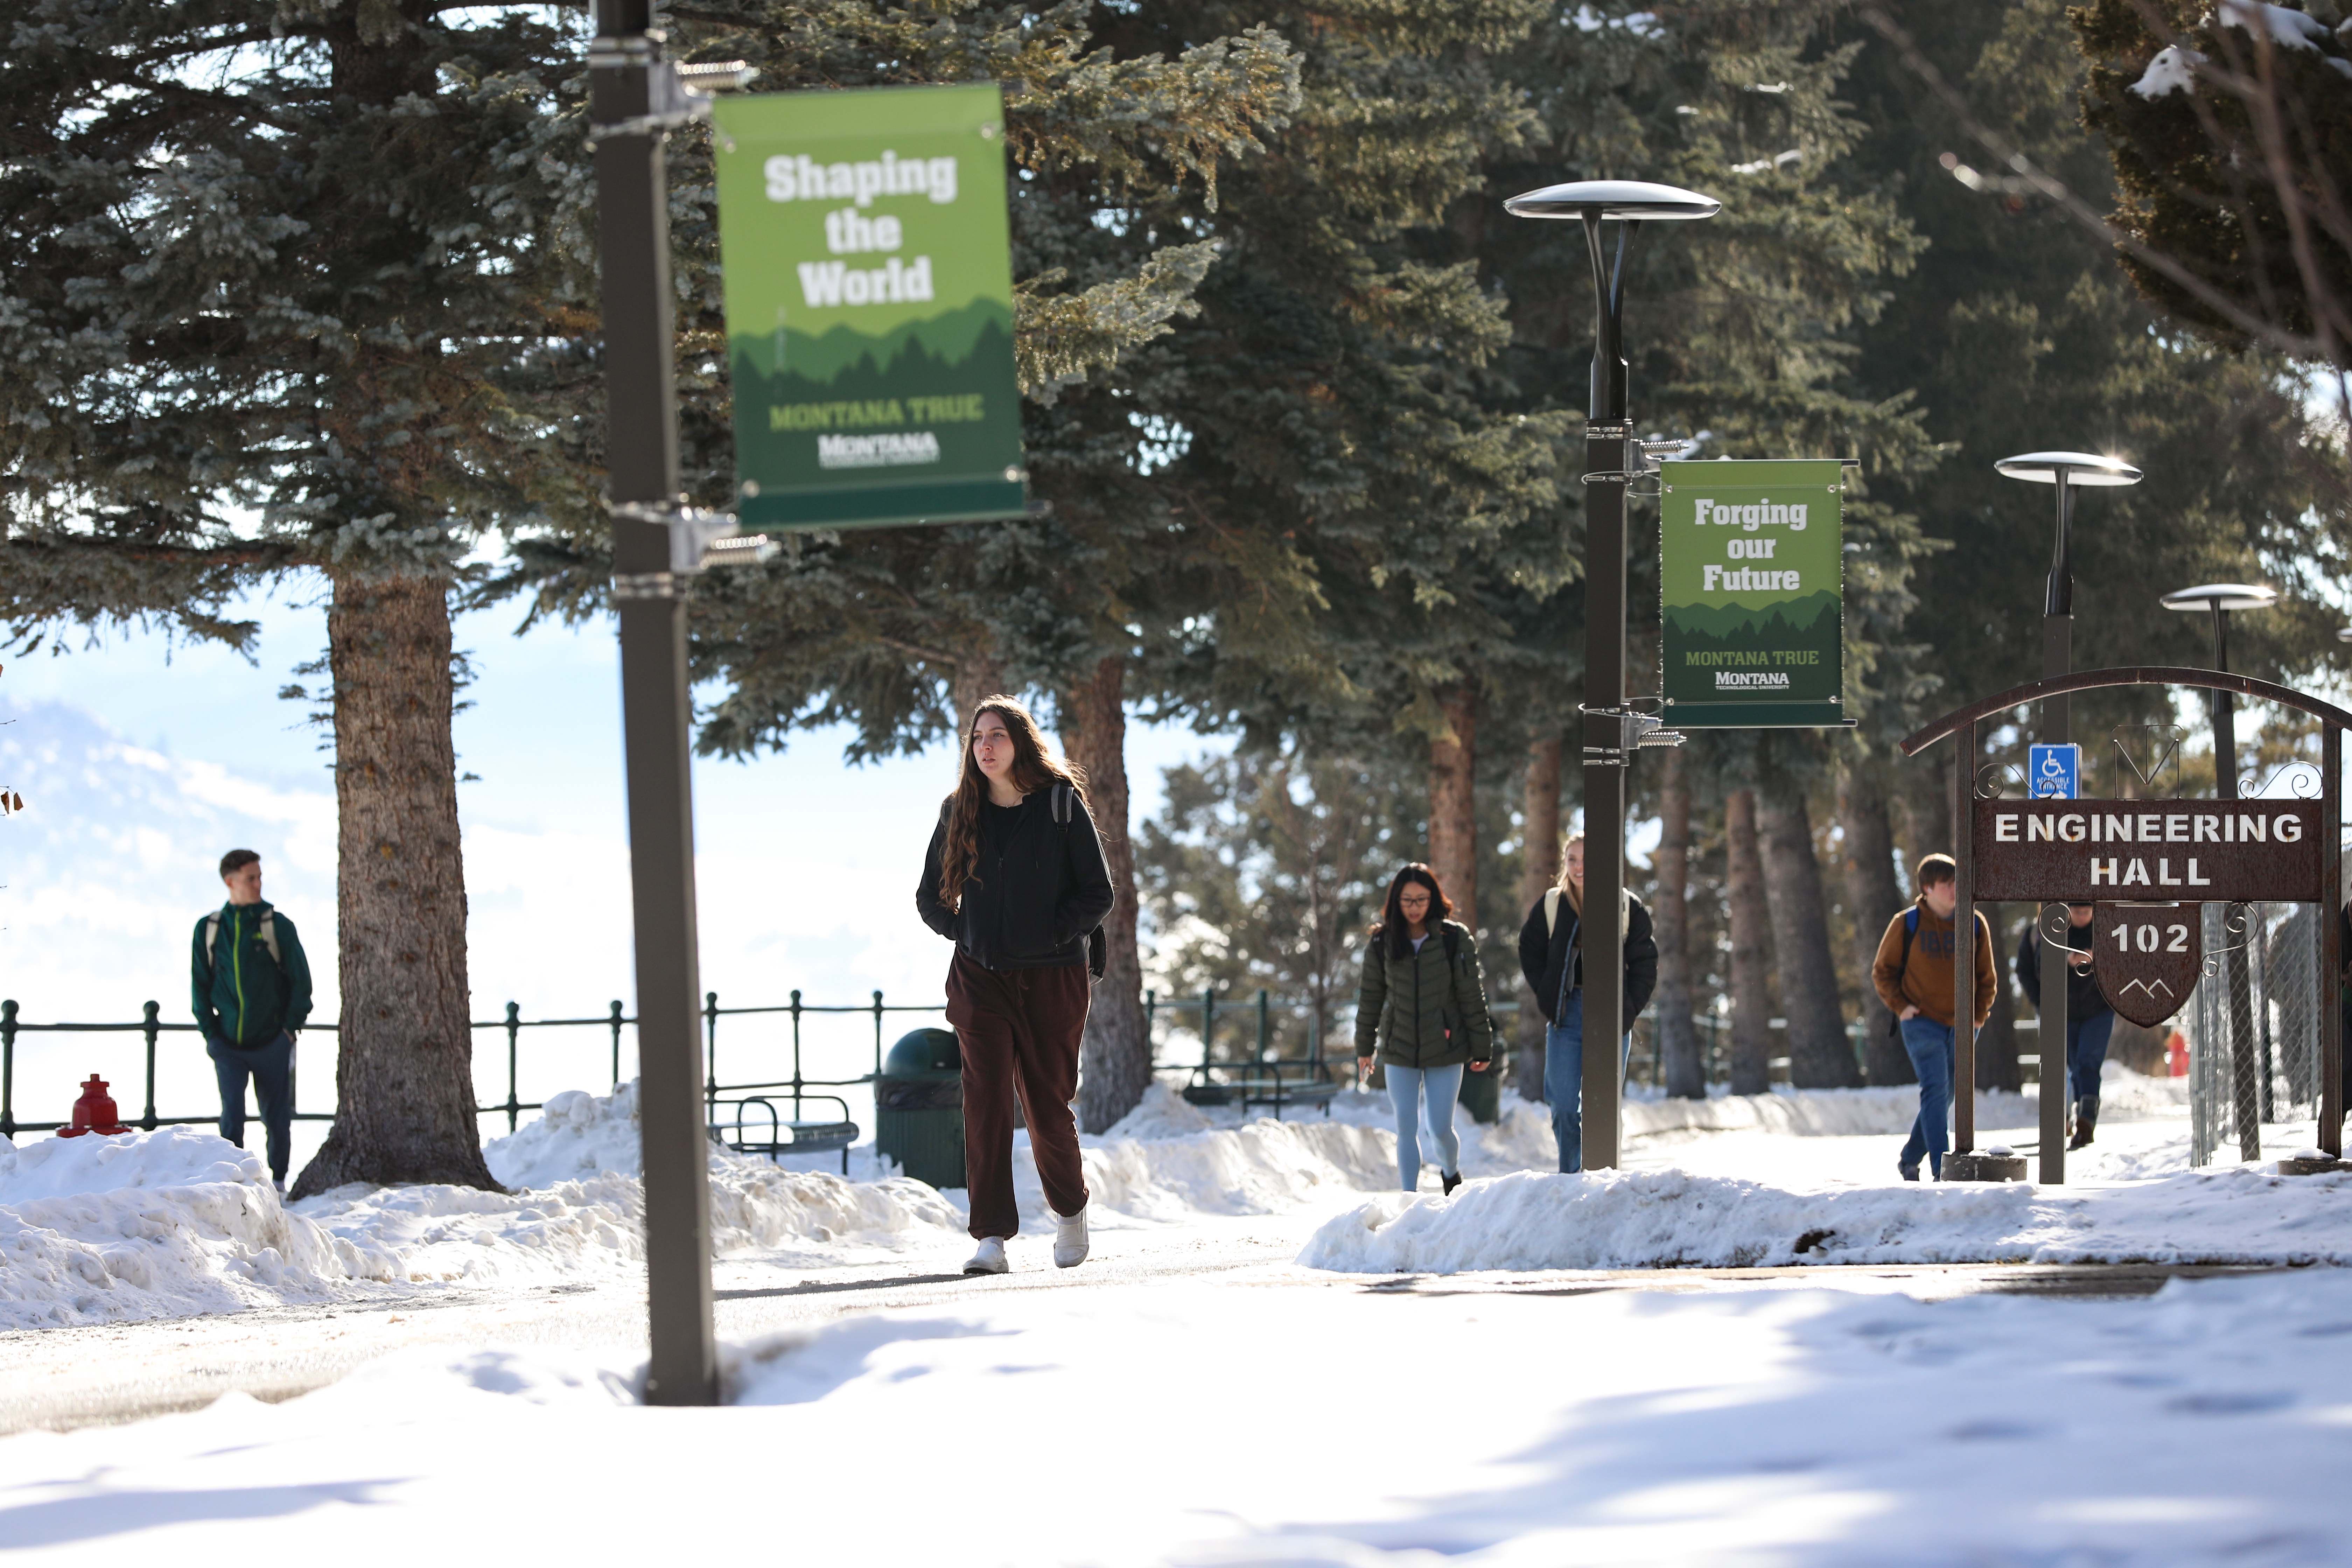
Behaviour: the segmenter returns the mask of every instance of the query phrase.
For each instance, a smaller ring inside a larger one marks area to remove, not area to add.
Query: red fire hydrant
[[[71,1127],[58,1130],[58,1137],[76,1137],[91,1133],[109,1134],[128,1132],[132,1130],[120,1123],[118,1105],[108,1093],[109,1083],[94,1074],[81,1085],[83,1092],[73,1107]]]

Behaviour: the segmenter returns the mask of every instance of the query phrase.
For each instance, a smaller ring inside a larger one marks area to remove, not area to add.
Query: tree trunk
[[[1667,1093],[1675,1097],[1705,1099],[1704,1062],[1694,1020],[1687,910],[1691,802],[1688,763],[1678,747],[1665,750],[1662,783],[1662,835],[1656,860],[1656,901],[1653,912],[1658,956],[1654,1028],[1659,1041]]]
[[[1524,867],[1521,906],[1530,910],[1559,879],[1561,855],[1560,812],[1562,740],[1556,735],[1529,745],[1525,775],[1523,818]],[[1516,1031],[1516,1077],[1521,1097],[1540,1103],[1543,1100],[1543,1055],[1546,1021],[1541,1008],[1522,975],[1518,986],[1520,1006]]]
[[[1732,951],[1730,966],[1733,1016],[1729,1071],[1731,1090],[1737,1094],[1757,1094],[1769,1091],[1769,918],[1758,837],[1756,794],[1752,789],[1735,790],[1727,800],[1727,900]]]
[[[327,1140],[291,1189],[300,1198],[353,1181],[383,1184],[434,1183],[499,1189],[481,1155],[471,1068],[466,904],[451,725],[454,700],[451,623],[445,584],[412,578],[373,582],[336,574],[329,619],[339,831],[338,902],[341,1016],[337,1067],[338,1112]]]
[[[1892,828],[1887,796],[1882,781],[1843,769],[1838,779],[1838,810],[1843,835],[1843,870],[1848,907],[1853,916],[1856,958],[1860,966],[1867,1081],[1874,1085],[1895,1085],[1916,1081],[1908,1055],[1891,1028],[1892,1016],[1877,994],[1870,976],[1886,922],[1906,905],[1894,869]]]
[[[987,697],[1005,694],[1003,666],[992,648],[973,643],[961,651],[950,689],[950,700],[956,710],[953,720],[960,745],[968,737],[970,727],[981,702]]]
[[[1444,691],[1440,701],[1450,731],[1431,743],[1429,863],[1454,908],[1453,917],[1475,932],[1480,930],[1476,909],[1477,879],[1477,841],[1474,784],[1477,695],[1475,684],[1465,681]]]
[[[1827,929],[1826,902],[1806,804],[1801,791],[1790,787],[1766,790],[1759,800],[1761,843],[1792,1084],[1800,1088],[1858,1087],[1862,1078],[1846,1029]]]
[[[1975,1058],[1977,1089],[2020,1092],[2022,1087],[2015,991],[2007,975],[2008,951],[2003,948],[2003,910],[2000,904],[1979,902],[1975,907],[1990,927],[1993,950],[1991,956],[1997,979],[1995,1001],[1984,1026],[1978,1034]],[[2057,1060],[2061,1066],[2060,1081],[2063,1079],[2064,1040],[2059,1039]]]
[[[1098,1134],[1135,1108],[1150,1081],[1150,1051],[1142,1001],[1138,928],[1139,906],[1124,754],[1124,656],[1113,655],[1099,661],[1088,679],[1064,696],[1064,750],[1087,776],[1088,797],[1118,899],[1104,926],[1108,943],[1106,973],[1095,988],[1084,1034],[1078,1110],[1082,1130]]]

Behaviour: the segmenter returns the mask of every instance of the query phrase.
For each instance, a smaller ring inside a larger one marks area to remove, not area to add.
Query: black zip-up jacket
[[[1519,935],[1518,949],[1524,975],[1546,1020],[1554,1021],[1562,989],[1562,975],[1573,952],[1577,970],[1570,989],[1581,987],[1583,979],[1579,917],[1563,892],[1553,929],[1546,935],[1543,897],[1537,898]],[[1651,915],[1643,900],[1627,893],[1624,952],[1624,1022],[1628,1026],[1639,1016],[1654,993],[1656,982],[1657,952]]]
[[[2067,973],[2066,998],[2068,1021],[2080,1022],[2114,1010],[2100,989],[2095,974],[2090,969],[2077,970],[2070,964]],[[2030,924],[2021,939],[2013,962],[2013,973],[2028,1001],[2039,1010],[2041,996],[2041,946],[2037,931]],[[2070,947],[2079,942],[2087,947],[2092,927],[2070,929]]]
[[[933,931],[956,942],[960,953],[990,970],[1003,971],[1086,963],[1088,938],[1113,909],[1116,896],[1094,824],[1083,800],[1073,798],[1068,824],[1055,824],[1052,809],[1053,785],[1025,795],[1000,844],[992,846],[983,833],[982,851],[957,909],[951,909],[938,896],[950,809],[944,805],[927,854],[916,900],[919,915]]]

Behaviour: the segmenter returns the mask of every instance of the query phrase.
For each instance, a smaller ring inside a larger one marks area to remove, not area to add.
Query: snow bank
[[[550,1097],[541,1118],[483,1147],[492,1173],[515,1191],[505,1194],[440,1184],[382,1188],[354,1184],[301,1202],[297,1210],[336,1236],[373,1242],[397,1254],[408,1280],[505,1284],[622,1274],[642,1265],[644,1198],[636,1084],[631,1082],[603,1098],[574,1090]],[[714,1250],[719,1255],[835,1246],[890,1250],[962,1228],[962,1217],[930,1187],[904,1178],[856,1184],[825,1173],[793,1171],[712,1145],[709,1161]]]
[[[237,1310],[252,1305],[344,1299],[354,1282],[399,1279],[400,1262],[370,1237],[337,1236],[283,1207],[258,1157],[194,1128],[172,1127],[148,1132],[42,1140],[16,1150],[0,1144],[0,1327],[20,1329]]]
[[[1216,1123],[1200,1110],[1183,1100],[1179,1090],[1156,1079],[1149,1084],[1137,1106],[1106,1131],[1099,1141],[1105,1143],[1127,1140],[1149,1140],[1184,1136],[1212,1130]]]
[[[2023,1184],[1910,1184],[1810,1191],[1673,1171],[1513,1175],[1465,1184],[1450,1201],[1412,1194],[1385,1195],[1324,1224],[1297,1258],[1301,1265],[1343,1272],[1438,1272],[1848,1263],[1860,1264],[2163,1262],[2168,1263],[2352,1263],[2352,1174],[2294,1179],[2242,1167],[2114,1188],[2043,1188]]]
[[[1084,1140],[1083,1159],[1092,1202],[1139,1218],[1175,1220],[1192,1215],[1265,1215],[1294,1210],[1339,1193],[1392,1187],[1397,1174],[1394,1135],[1385,1131],[1318,1119],[1280,1121],[1265,1118],[1242,1127],[1160,1139]],[[1015,1183],[1024,1219],[1045,1215],[1044,1197],[1024,1141],[1016,1162]]]

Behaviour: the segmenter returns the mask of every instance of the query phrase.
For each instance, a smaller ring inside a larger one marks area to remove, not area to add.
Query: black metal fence
[[[707,993],[702,1014],[706,1036],[706,1103],[712,1119],[720,1097],[740,1091],[782,1091],[793,1095],[796,1119],[804,1091],[869,1084],[880,1074],[889,1014],[942,1014],[943,1005],[887,1005],[878,990],[863,1005],[819,1005],[806,1004],[797,989],[784,1005],[720,1008],[717,993]],[[161,1022],[159,1003],[147,1002],[142,1021],[117,1023],[31,1023],[21,1019],[16,1000],[0,1001],[0,1138],[13,1139],[17,1132],[54,1131],[68,1122],[18,1121],[15,1110],[17,1041],[20,1035],[141,1035],[144,1050],[141,1110],[136,1117],[125,1114],[125,1123],[151,1131],[162,1125],[207,1125],[219,1120],[217,1110],[196,1115],[162,1115],[155,1105],[157,1041],[165,1034],[200,1034],[196,1024]],[[542,1101],[522,1101],[519,1093],[522,1037],[525,1030],[592,1028],[609,1031],[612,1083],[622,1082],[623,1033],[637,1022],[616,999],[603,1016],[524,1020],[516,1003],[507,1003],[502,1019],[473,1023],[473,1031],[504,1033],[507,1091],[503,1100],[476,1107],[479,1116],[504,1115],[509,1131],[517,1128],[521,1111],[541,1109]],[[740,1083],[722,1082],[718,1074],[720,1018],[778,1016],[790,1019],[790,1076]],[[873,1070],[847,1079],[814,1078],[804,1072],[803,1023],[810,1016],[870,1016],[873,1021]],[[334,1110],[301,1110],[299,1078],[293,1087],[296,1121],[332,1121]],[[312,1022],[303,1032],[336,1035],[337,1024]]]
[[[793,1097],[795,1121],[808,1091],[868,1086],[880,1075],[892,1015],[942,1015],[940,1004],[892,1005],[878,989],[865,1005],[812,1005],[795,989],[785,1005],[722,1008],[716,992],[705,994],[706,1108],[715,1125],[719,1100],[728,1095],[770,1093]],[[1257,1068],[1271,1063],[1303,1064],[1318,1075],[1335,1066],[1343,1076],[1354,1068],[1351,1043],[1329,1058],[1312,1003],[1260,991],[1166,998],[1145,992],[1147,1034],[1155,1068],[1162,1064],[1164,1037],[1171,1025],[1198,1033],[1202,1069]],[[21,1019],[17,1001],[0,1001],[0,1138],[56,1130],[68,1122],[17,1120],[15,1106],[17,1040],[20,1035],[141,1035],[144,1044],[140,1111],[124,1121],[146,1130],[174,1124],[203,1125],[218,1121],[216,1110],[198,1115],[162,1115],[156,1101],[156,1053],[160,1036],[200,1033],[195,1024],[162,1022],[158,1003],[147,1002],[141,1021],[114,1023],[32,1023]],[[473,1023],[473,1031],[502,1033],[506,1061],[506,1094],[500,1100],[477,1106],[478,1116],[504,1116],[508,1131],[516,1130],[522,1111],[541,1110],[544,1102],[519,1098],[525,1031],[596,1029],[608,1034],[611,1082],[622,1082],[623,1037],[636,1022],[615,999],[603,1016],[526,1020],[516,1003],[506,1003],[503,1018]],[[719,1079],[719,1020],[754,1016],[790,1020],[790,1075],[730,1082]],[[871,1070],[850,1078],[811,1078],[804,1069],[803,1020],[854,1016],[872,1018]],[[1711,1082],[1726,1067],[1727,1018],[1703,1013],[1696,1017]],[[1664,1082],[1653,1030],[1646,1019],[1638,1024],[1630,1080]],[[325,1123],[335,1119],[333,1110],[302,1111],[296,1081],[295,1120]],[[1498,1024],[1517,1013],[1516,1001],[1492,1003]],[[334,1036],[338,1025],[312,1022],[304,1031]],[[1772,1062],[1775,1079],[1786,1078],[1786,1058]]]

